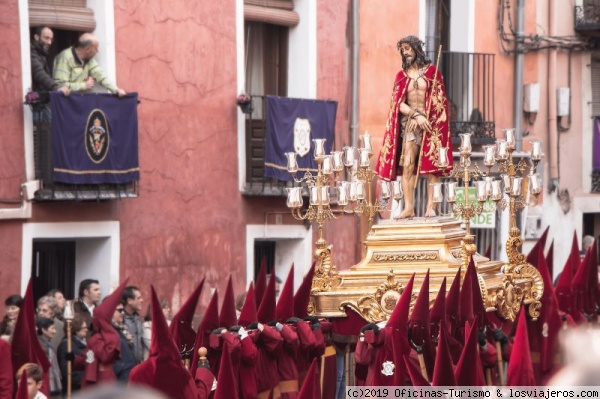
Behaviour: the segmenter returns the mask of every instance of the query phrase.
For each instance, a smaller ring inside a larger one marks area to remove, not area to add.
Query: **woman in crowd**
[[[73,391],[81,389],[81,385],[84,367],[84,362],[77,362],[82,360],[81,354],[84,353],[87,344],[86,339],[88,332],[88,326],[83,316],[79,314],[75,314],[74,318],[71,324],[72,334],[72,355],[67,355],[68,351],[68,343],[66,338],[67,334],[67,324],[65,323],[64,327],[65,339],[63,339],[58,348],[57,353],[62,379],[63,393],[66,393],[67,381],[68,358],[72,359],[72,377],[71,384]]]
[[[0,323],[0,338],[4,339],[5,341],[10,342],[12,335],[20,309],[22,305],[23,299],[20,295],[12,295],[5,299],[6,312],[5,315]]]
[[[50,392],[52,396],[62,394],[62,389],[61,376],[56,353],[56,349],[51,342],[56,332],[53,319],[42,317],[36,317],[36,323],[38,339],[47,356],[50,363],[50,367],[48,373],[50,384]]]

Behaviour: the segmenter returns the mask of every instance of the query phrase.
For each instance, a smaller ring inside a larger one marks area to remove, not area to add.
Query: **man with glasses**
[[[125,312],[123,304],[119,304],[115,309],[112,320],[112,324],[119,334],[120,340],[121,358],[114,363],[113,370],[118,381],[127,382],[131,371],[136,365],[134,357],[132,353],[134,342],[133,338],[124,323],[124,316]]]
[[[47,318],[53,320],[56,332],[51,340],[52,345],[57,348],[64,337],[64,322],[60,320],[57,316],[58,310],[58,306],[57,302],[53,297],[49,296],[43,296],[38,300],[37,305],[37,316]]]

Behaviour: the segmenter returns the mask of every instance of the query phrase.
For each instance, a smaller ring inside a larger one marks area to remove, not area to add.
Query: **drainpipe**
[[[524,35],[524,4],[525,0],[517,0],[516,9],[516,19],[517,39],[515,57],[515,68],[514,91],[514,126],[516,130],[516,151],[522,151],[522,126],[523,104],[523,81],[524,59],[524,54],[521,50],[522,39]]]
[[[558,144],[559,140],[558,136],[557,119],[556,90],[556,75],[557,53],[556,49],[552,48],[548,50],[548,101],[547,105],[548,119],[548,124],[550,164],[550,181],[548,185],[550,190],[558,186],[559,173],[558,162]],[[556,36],[556,0],[549,0],[549,36]]]
[[[358,14],[359,10],[359,0],[352,0],[352,51],[351,60],[352,64],[351,89],[352,90],[351,97],[351,145],[356,147],[358,142],[358,85],[359,47],[359,18]]]

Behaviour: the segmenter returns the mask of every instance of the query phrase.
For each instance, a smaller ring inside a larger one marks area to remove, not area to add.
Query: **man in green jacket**
[[[97,38],[89,33],[83,33],[75,46],[65,49],[55,58],[54,65],[54,79],[60,85],[67,86],[72,92],[80,92],[89,91],[93,89],[96,83],[104,87],[111,92],[117,94],[121,97],[125,96],[126,92],[110,82],[108,78],[94,57],[99,51],[98,47],[99,43]]]

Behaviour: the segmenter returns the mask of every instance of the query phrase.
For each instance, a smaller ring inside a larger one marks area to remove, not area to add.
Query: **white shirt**
[[[93,317],[94,310],[95,308],[95,306],[93,303],[90,307],[84,300],[80,301],[83,303]]]
[[[39,390],[34,398],[35,399],[47,399],[47,396],[41,392]]]

